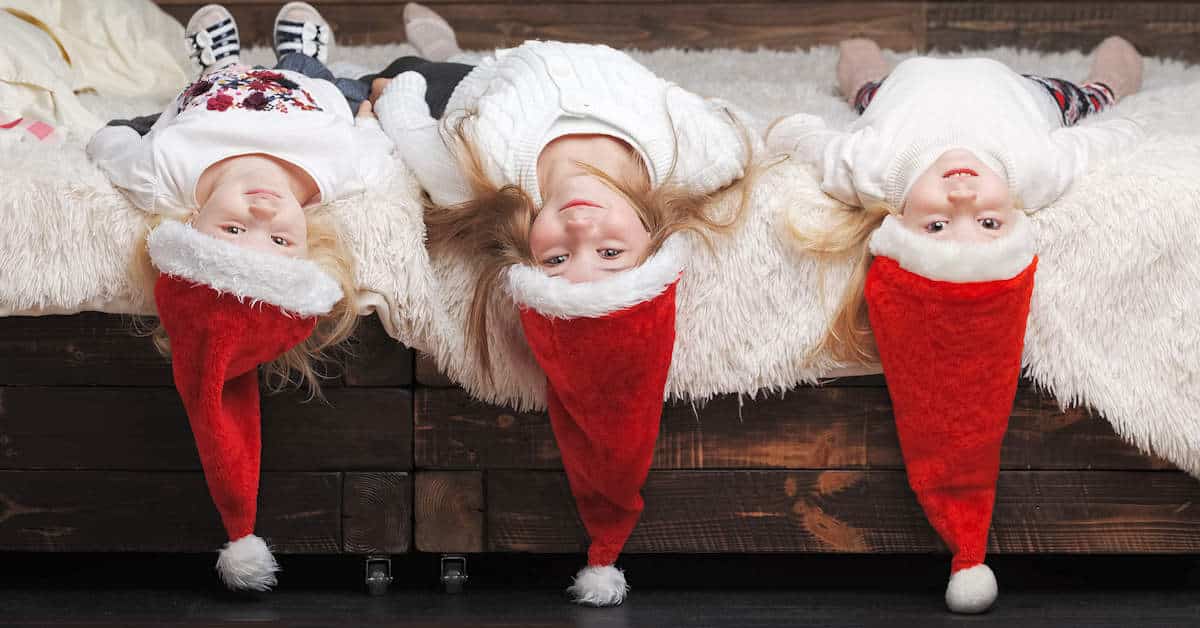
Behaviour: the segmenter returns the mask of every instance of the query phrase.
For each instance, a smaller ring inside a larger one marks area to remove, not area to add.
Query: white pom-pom
[[[567,590],[572,597],[574,602],[585,605],[601,607],[621,605],[629,591],[629,587],[621,570],[610,565],[600,567],[590,566],[583,568],[576,574],[573,584]]]
[[[983,563],[952,574],[947,587],[945,598],[948,609],[955,613],[972,614],[985,612],[991,607],[998,595],[998,587],[996,579],[991,569]]]
[[[227,587],[233,590],[260,591],[268,591],[277,584],[275,573],[280,570],[276,561],[265,541],[256,535],[251,534],[235,541],[229,542],[220,550],[216,566],[220,578]]]

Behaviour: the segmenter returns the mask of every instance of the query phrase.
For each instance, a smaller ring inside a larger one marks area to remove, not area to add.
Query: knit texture
[[[953,554],[952,572],[983,563],[999,471],[1000,451],[1019,378],[1024,337],[1037,260],[1012,279],[972,283],[950,283],[927,279],[901,268],[895,259],[876,257],[869,271],[865,289],[871,322],[894,411],[896,425],[909,482],[928,519]]]

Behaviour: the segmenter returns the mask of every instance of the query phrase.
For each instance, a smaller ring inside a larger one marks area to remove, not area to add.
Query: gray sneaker
[[[277,59],[281,59],[285,55],[298,53],[314,58],[323,63],[327,62],[329,54],[335,43],[332,29],[328,23],[315,8],[306,2],[294,1],[284,5],[277,14],[274,23],[274,48]]]
[[[240,62],[240,39],[236,23],[231,13],[223,6],[216,4],[209,4],[198,9],[190,18],[185,28],[185,40],[192,60],[202,75],[216,69]]]

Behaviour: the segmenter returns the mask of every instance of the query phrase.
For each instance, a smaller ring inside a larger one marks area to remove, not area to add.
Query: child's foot
[[[410,2],[404,7],[403,14],[407,41],[416,48],[420,56],[430,61],[442,62],[462,52],[458,45],[453,28],[437,13],[422,5]]]
[[[1138,91],[1141,87],[1143,74],[1143,59],[1131,43],[1119,36],[1112,36],[1107,38],[1096,47],[1093,53],[1093,61],[1091,71],[1085,82],[1092,83],[1098,82],[1108,86],[1113,91],[1115,99],[1119,100]]]
[[[327,62],[329,54],[335,43],[332,29],[328,23],[315,8],[306,2],[295,1],[285,4],[277,13],[274,24],[274,48],[277,59],[282,59],[285,55],[298,53],[314,58],[323,63]]]
[[[223,6],[216,4],[210,4],[202,7],[193,14],[185,28],[185,38],[191,57],[202,75],[216,69],[240,62],[240,39],[236,23],[231,13]]]
[[[837,66],[837,77],[839,89],[844,97],[853,104],[858,92],[866,83],[883,79],[888,73],[888,66],[879,47],[874,41],[867,39],[849,39],[839,43],[839,58]]]

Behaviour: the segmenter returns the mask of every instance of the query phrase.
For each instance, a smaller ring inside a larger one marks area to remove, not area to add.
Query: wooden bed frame
[[[325,385],[327,404],[294,393],[264,398],[263,473],[258,531],[281,552],[385,556],[415,551],[452,555],[486,552],[583,552],[585,542],[546,417],[475,403],[411,351],[390,340],[374,319],[365,320],[346,366]],[[0,319],[0,551],[210,552],[226,540],[205,487],[185,414],[171,384],[170,365],[120,316],[85,314],[67,317]],[[716,400],[702,408],[668,407],[646,491],[647,509],[626,550],[632,553],[925,553],[945,551],[923,517],[905,480],[886,389],[878,376],[794,389],[782,398]],[[602,41],[623,46],[806,46],[867,34],[894,48],[1016,45],[1040,48],[1089,48],[1109,32],[1124,34],[1150,54],[1200,61],[1200,3],[958,2],[660,2],[576,0],[554,4],[487,3],[466,1],[430,2],[460,28],[467,47],[500,46],[535,36]],[[1025,385],[1018,396],[1006,442],[989,551],[1000,553],[1195,553],[1200,551],[1200,483],[1120,442],[1106,422],[1079,409],[1061,413],[1055,401]],[[398,1],[319,3],[347,44],[402,40]],[[266,42],[276,2],[228,0],[248,42]],[[185,19],[200,3],[159,0],[168,12]],[[461,562],[448,560],[449,587]]]

